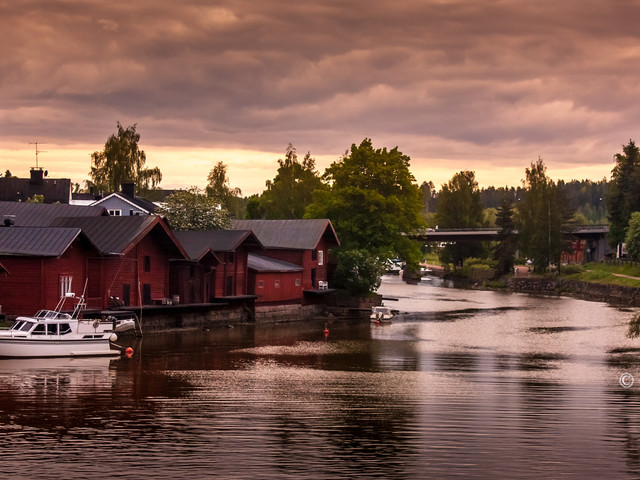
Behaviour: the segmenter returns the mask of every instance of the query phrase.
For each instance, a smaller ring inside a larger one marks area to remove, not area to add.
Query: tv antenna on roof
[[[46,153],[46,151],[39,150],[38,148],[39,142],[29,142],[30,145],[35,145],[36,163],[36,169],[38,169],[39,168],[38,163],[38,154],[41,153]],[[42,144],[41,141],[40,144]]]

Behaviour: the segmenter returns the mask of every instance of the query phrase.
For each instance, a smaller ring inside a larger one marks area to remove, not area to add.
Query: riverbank
[[[571,296],[586,300],[605,302],[615,305],[631,307],[640,307],[640,288],[610,284],[604,284],[573,280],[562,278],[554,279],[546,277],[512,277],[507,282],[507,288],[513,292],[546,295],[558,295]]]
[[[505,276],[496,281],[491,281],[484,277],[476,275],[472,278],[455,278],[456,282],[460,282],[470,288],[494,290],[504,289],[513,292],[540,295],[566,296],[629,307],[640,307],[640,277],[621,272],[629,270],[612,271],[615,267],[591,264],[591,268],[579,266],[582,270],[580,274],[571,276],[580,278],[568,278],[564,276],[551,276],[535,274],[527,265],[516,265],[513,274]]]

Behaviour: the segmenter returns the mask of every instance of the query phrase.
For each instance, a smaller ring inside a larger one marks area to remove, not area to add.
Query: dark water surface
[[[329,336],[323,334],[325,321],[224,329],[194,334],[148,335],[135,347],[133,358],[0,361],[0,478],[28,478],[287,479],[372,478],[407,479],[442,478],[640,478],[640,341],[626,339],[627,324],[636,312],[568,298],[540,298],[501,293],[448,289],[432,281],[409,287],[395,278],[386,278],[380,292],[400,299],[386,304],[409,314],[384,327],[334,320],[328,322]],[[629,373],[638,381],[628,389],[620,385],[620,375]]]

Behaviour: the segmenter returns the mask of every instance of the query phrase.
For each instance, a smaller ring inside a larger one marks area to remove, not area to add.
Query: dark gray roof
[[[210,250],[214,252],[235,252],[243,243],[246,246],[262,249],[263,247],[257,238],[251,231],[235,230],[210,230],[206,231],[173,231],[176,237],[186,251],[190,258],[196,260],[201,258],[203,254]]]
[[[249,253],[248,258],[248,269],[260,272],[294,272],[303,271],[303,267],[299,265],[258,255],[253,253]]]
[[[82,234],[80,228],[22,227],[12,227],[10,228],[0,228],[0,255],[59,257],[66,251],[76,238]]]
[[[147,234],[153,231],[159,233],[157,239],[162,243],[163,247],[172,253],[178,252],[181,257],[185,256],[184,251],[180,245],[176,243],[175,238],[168,229],[164,227],[164,221],[156,215],[143,215],[141,216],[117,216],[95,217],[81,217],[59,218],[54,221],[54,226],[80,228],[86,234],[90,241],[96,245],[100,252],[106,255],[118,255],[126,253],[129,249],[135,245]]]
[[[323,236],[331,243],[340,244],[331,223],[328,219],[293,219],[291,220],[235,220],[233,227],[240,230],[250,230],[254,232],[262,244],[267,248],[310,250],[315,249]]]
[[[102,207],[93,207],[63,204],[48,204],[17,202],[10,202],[0,201],[0,222],[3,221],[5,216],[14,216],[15,227],[39,227],[50,226],[54,220],[59,217],[98,216],[107,215],[106,210]],[[0,223],[0,228],[3,224],[4,223]]]

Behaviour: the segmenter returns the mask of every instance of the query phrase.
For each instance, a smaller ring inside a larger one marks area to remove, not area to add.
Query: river
[[[131,359],[0,360],[0,476],[13,479],[107,478],[148,479],[304,479],[367,478],[402,479],[449,478],[640,478],[640,341],[626,338],[627,324],[637,311],[574,299],[448,288],[436,278],[410,286],[393,277],[385,277],[379,293],[398,300],[384,303],[401,312],[390,326],[323,318],[312,322],[223,328],[194,333],[150,335],[135,343]]]

